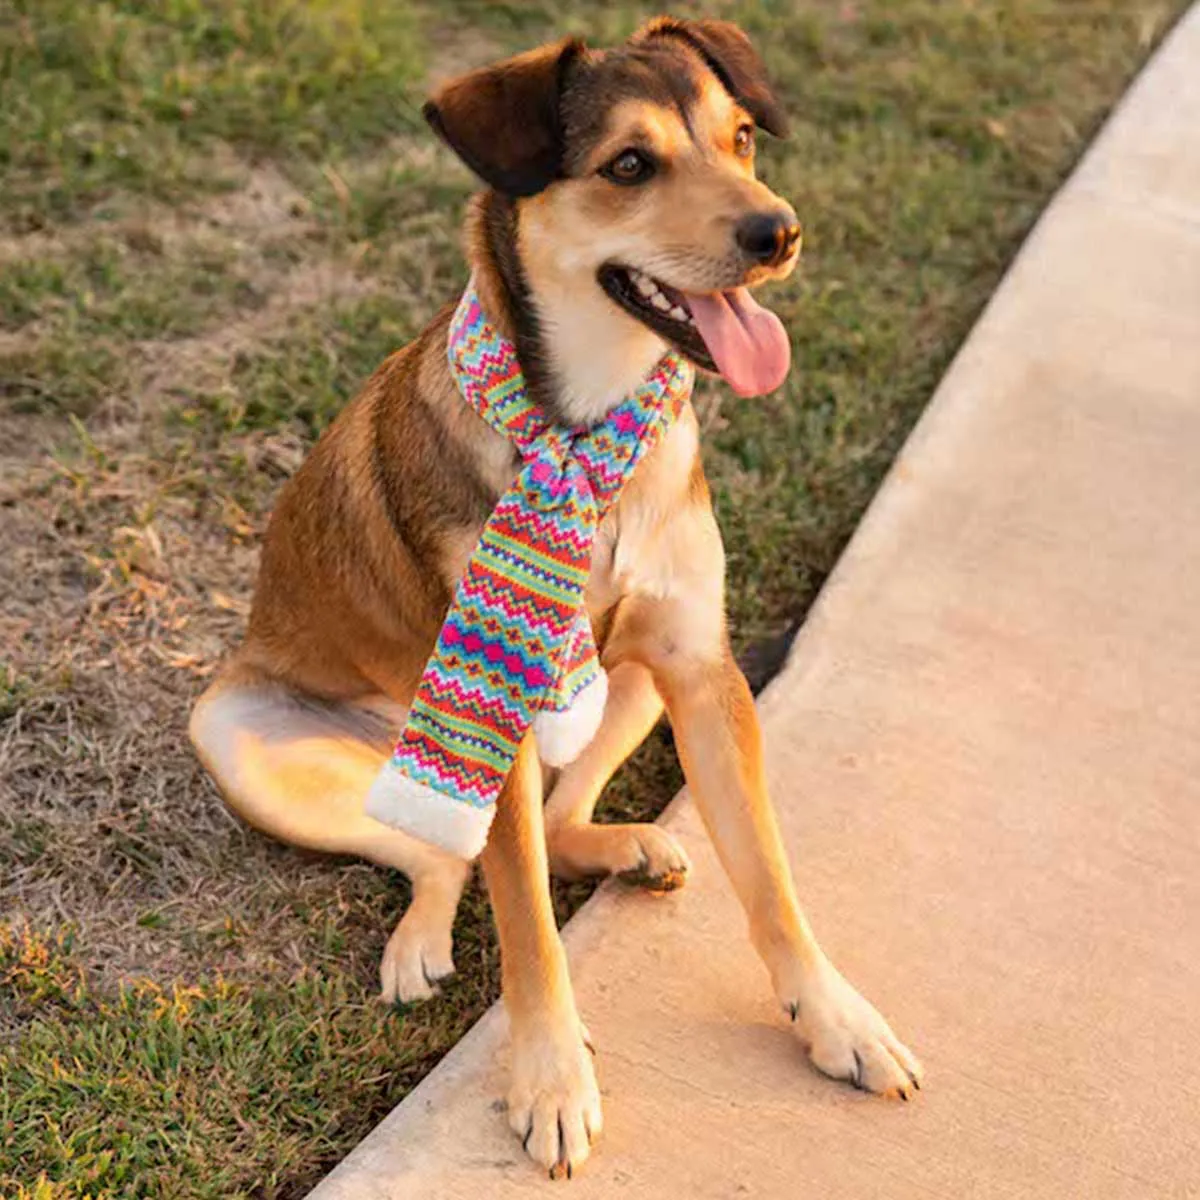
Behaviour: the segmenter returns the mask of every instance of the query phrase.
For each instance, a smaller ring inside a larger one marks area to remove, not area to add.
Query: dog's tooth
[[[681,321],[686,320],[688,314],[680,305],[670,307],[669,314],[674,318]]]
[[[651,279],[643,274],[639,273],[634,275],[634,281],[635,285],[641,294],[645,296],[651,296],[659,290]]]
[[[666,312],[671,308],[670,303],[661,291],[656,290],[650,299],[653,306],[661,311]]]

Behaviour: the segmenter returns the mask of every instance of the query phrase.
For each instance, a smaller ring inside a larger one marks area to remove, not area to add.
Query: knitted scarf
[[[694,372],[678,355],[668,352],[639,387],[596,424],[580,428],[554,423],[528,395],[515,347],[487,320],[472,282],[452,319],[448,341],[449,364],[464,399],[487,423],[514,444],[522,460],[515,480],[496,505],[470,558],[416,692],[397,745],[369,790],[366,810],[372,817],[463,858],[475,858],[485,845],[497,798],[525,733],[532,728],[541,760],[554,767],[573,761],[593,738],[603,714],[608,689],[583,600],[597,528],[643,457],[660,441],[689,398]]]

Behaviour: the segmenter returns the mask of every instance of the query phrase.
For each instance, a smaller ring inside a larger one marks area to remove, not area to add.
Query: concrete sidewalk
[[[1041,222],[949,373],[809,619],[787,669],[762,702],[772,787],[806,907],[828,952],[926,1062],[929,1084],[913,1104],[887,1104],[815,1075],[777,1012],[741,916],[686,796],[666,816],[696,862],[688,888],[660,901],[605,886],[566,931],[581,1012],[597,1041],[607,1132],[570,1196],[706,1197],[1198,1197],[1200,1189],[1200,7],[1172,34]],[[494,1009],[403,1104],[312,1194],[320,1200],[495,1198],[541,1194],[552,1185],[525,1159],[495,1105],[507,1088],[504,1021]]]

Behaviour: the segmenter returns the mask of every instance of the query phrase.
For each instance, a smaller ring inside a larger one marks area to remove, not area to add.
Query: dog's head
[[[801,232],[794,211],[755,177],[756,130],[784,136],[787,122],[756,53],[743,31],[725,21],[658,18],[614,51],[597,52],[572,38],[473,72],[446,84],[424,109],[433,128],[484,182],[518,201],[521,259],[542,302],[583,314],[619,320],[660,351],[666,342],[703,368],[717,371],[743,396],[779,387],[791,362],[788,340],[779,320],[750,297],[750,287],[788,276],[798,259]]]

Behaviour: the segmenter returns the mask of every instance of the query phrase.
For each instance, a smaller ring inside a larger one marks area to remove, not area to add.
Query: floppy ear
[[[423,108],[423,115],[438,135],[485,183],[512,196],[532,195],[548,186],[560,173],[564,149],[558,104],[568,67],[585,50],[582,41],[573,37],[471,72],[445,84]]]
[[[751,115],[758,126],[777,137],[786,137],[788,130],[788,120],[768,81],[763,63],[746,34],[732,22],[713,19],[689,20],[661,16],[650,23],[638,34],[639,38],[670,36],[683,40],[699,53],[731,94]]]

